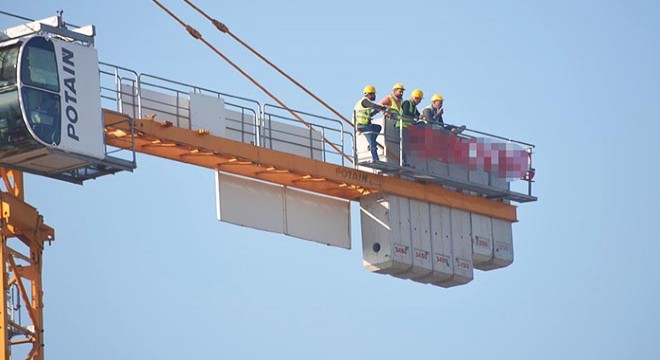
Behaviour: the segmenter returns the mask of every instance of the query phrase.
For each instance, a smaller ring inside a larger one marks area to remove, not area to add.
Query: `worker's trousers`
[[[362,133],[367,138],[371,153],[373,161],[379,161],[378,151],[377,144],[377,138],[382,128],[379,124],[367,124],[365,125],[358,125],[358,131]]]

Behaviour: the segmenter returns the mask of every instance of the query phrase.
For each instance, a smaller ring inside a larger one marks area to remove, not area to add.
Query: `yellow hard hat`
[[[397,83],[392,87],[392,91],[399,89],[404,90],[405,90],[404,85],[401,83]]]
[[[366,85],[363,90],[364,95],[365,94],[372,93],[376,93],[376,90],[374,86],[372,85]]]
[[[411,97],[414,98],[423,98],[423,92],[419,89],[413,89]]]
[[[431,102],[433,102],[437,100],[443,101],[444,100],[442,96],[443,95],[438,94],[434,94],[431,99]]]

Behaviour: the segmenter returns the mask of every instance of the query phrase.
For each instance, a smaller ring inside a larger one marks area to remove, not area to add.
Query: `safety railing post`
[[[309,157],[312,159],[314,159],[314,151],[313,132],[314,134],[313,126],[309,126],[311,127],[308,130],[308,134],[309,134],[308,138],[309,142],[309,151],[310,149]],[[323,151],[323,149],[320,150]]]
[[[137,78],[137,85],[136,89],[137,93],[137,100],[138,114],[138,118],[141,119],[143,118],[142,109],[142,97],[141,82],[141,78],[142,74],[139,74]]]
[[[175,104],[176,112],[175,116],[176,120],[176,125],[177,127],[181,127],[180,116],[180,99],[181,95],[179,91],[177,91],[176,94],[176,106]],[[190,126],[192,129],[192,119],[190,119]]]
[[[260,146],[261,141],[259,137],[259,132],[260,126],[262,119],[262,115],[260,111],[256,111],[255,114],[253,122],[253,126],[254,140],[256,146]]]
[[[240,127],[241,131],[241,142],[245,142],[245,135],[246,131],[245,126],[246,128],[245,121],[245,113],[244,109],[241,109]],[[254,138],[253,141],[255,141]]]
[[[322,161],[325,162],[326,162],[326,145],[324,141],[322,144]],[[326,135],[325,128],[322,128],[321,131],[322,137],[326,139]],[[340,155],[342,154],[337,154]]]
[[[115,95],[117,108],[119,112],[123,112],[122,96],[121,89],[121,81],[119,75],[119,70],[116,66],[114,69],[114,77],[115,87],[116,97]]]
[[[343,124],[340,124],[340,147],[342,150],[341,162],[342,166],[345,166],[345,160],[343,155],[345,155],[344,133],[344,129]]]
[[[403,121],[401,118],[399,121],[400,124],[399,129],[400,140],[399,143],[399,166],[402,167],[404,166],[404,160],[403,153],[404,155],[403,148]]]
[[[353,151],[353,155],[354,159],[353,163],[355,168],[357,168],[358,161],[357,148],[357,140],[358,134],[356,130],[354,137],[353,146],[352,144]]]
[[[528,180],[528,195],[531,196],[532,194],[532,178],[529,178],[531,174],[532,174],[534,170],[532,164],[532,148],[530,147],[526,149],[529,154],[529,163],[528,172],[527,170],[528,177],[527,182]]]

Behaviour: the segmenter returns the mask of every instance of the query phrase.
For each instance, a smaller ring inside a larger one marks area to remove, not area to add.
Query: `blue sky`
[[[79,186],[26,175],[26,198],[56,230],[56,241],[44,251],[46,357],[54,359],[179,359],[183,358],[276,359],[409,359],[432,358],[475,359],[657,359],[660,353],[660,286],[658,265],[658,189],[660,49],[660,3],[653,1],[512,1],[322,2],[293,1],[286,4],[261,1],[222,3],[199,0],[195,3],[347,116],[365,84],[375,84],[381,98],[396,81],[427,93],[441,92],[445,98],[445,121],[534,143],[538,202],[518,206],[519,222],[513,226],[515,261],[510,267],[490,272],[477,271],[469,285],[446,289],[370,273],[362,268],[358,217],[353,218],[353,249],[348,251],[217,222],[215,215],[213,171],[140,155],[136,171],[102,178]],[[143,72],[272,103],[266,96],[183,30],[150,1],[72,1],[6,1],[1,10],[41,19],[62,9],[69,23],[97,25],[96,45],[101,60]],[[211,42],[293,108],[324,115],[329,113],[202,19],[180,1],[162,2],[197,28]],[[18,24],[17,20],[0,15],[0,28]]]

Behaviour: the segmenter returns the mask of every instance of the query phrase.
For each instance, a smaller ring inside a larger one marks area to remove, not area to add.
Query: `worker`
[[[422,111],[422,116],[426,121],[427,123],[437,125],[444,125],[444,122],[442,116],[444,112],[443,107],[443,99],[442,95],[438,94],[434,94],[431,99],[429,106],[425,107]]]
[[[414,89],[411,94],[411,98],[402,102],[401,107],[401,119],[394,126],[398,128],[402,126],[404,129],[412,123],[420,120],[420,115],[421,115],[417,108],[417,106],[423,98],[423,92],[418,89]]]
[[[387,112],[388,108],[374,102],[376,94],[376,88],[372,85],[366,85],[363,90],[363,97],[354,105],[354,116],[353,121],[357,128],[357,131],[365,135],[368,142],[373,161],[379,161],[378,150],[377,138],[382,128],[380,125],[371,123],[372,117],[379,112]]]
[[[401,165],[405,166],[409,166],[407,159],[404,142],[407,137],[407,127],[415,121],[418,121],[421,115],[417,108],[417,106],[423,98],[423,91],[416,89],[411,92],[411,98],[402,102],[401,105],[401,115],[394,125],[400,135],[400,141]]]
[[[379,105],[385,106],[389,108],[389,119],[396,121],[400,120],[401,114],[401,106],[403,98],[403,94],[405,90],[403,83],[397,83],[393,85],[391,94],[385,97],[379,101]]]
[[[431,99],[430,105],[422,110],[422,117],[425,118],[428,123],[435,125],[439,125],[443,128],[452,132],[452,133],[457,135],[461,133],[466,129],[465,124],[459,127],[452,125],[445,125],[443,118],[444,111],[443,106],[444,99],[442,95],[438,94],[434,94]]]

